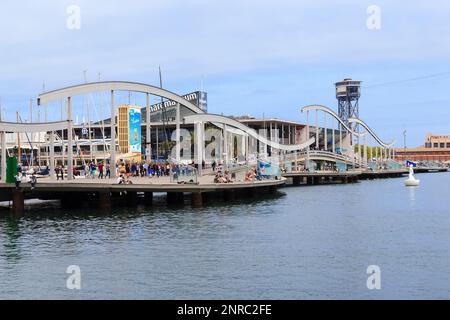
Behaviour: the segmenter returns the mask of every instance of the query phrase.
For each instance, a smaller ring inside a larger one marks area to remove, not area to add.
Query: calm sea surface
[[[11,218],[7,212],[0,213],[0,298],[53,299],[290,299],[337,299],[450,298],[450,173],[417,175],[422,181],[420,188],[404,188],[402,179],[370,181],[357,184],[290,188],[281,189],[279,195],[270,198],[232,203],[219,202],[199,210],[186,206],[182,208],[169,208],[161,203],[149,208],[119,208],[109,215],[103,215],[94,209],[67,211],[49,206],[36,208],[20,219]],[[81,269],[81,290],[74,291],[66,289],[66,270],[69,265],[78,265]],[[377,264],[381,269],[381,290],[368,290],[366,268]]]

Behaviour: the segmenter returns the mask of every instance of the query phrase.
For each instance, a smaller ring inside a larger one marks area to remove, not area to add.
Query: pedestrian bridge
[[[309,159],[311,161],[321,161],[332,162],[336,163],[337,162],[341,162],[345,163],[349,165],[354,163],[350,157],[340,154],[334,153],[330,151],[325,151],[312,150],[308,151],[304,151],[294,154],[290,155],[285,159],[294,161],[303,162]]]

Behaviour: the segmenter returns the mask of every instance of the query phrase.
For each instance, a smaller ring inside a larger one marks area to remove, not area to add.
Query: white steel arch
[[[245,125],[238,121],[231,118],[219,115],[211,114],[198,114],[184,117],[184,123],[188,124],[192,124],[200,122],[207,122],[224,124],[241,130],[262,143],[279,150],[288,151],[294,151],[303,150],[315,143],[315,138],[312,138],[301,144],[293,145],[284,145],[268,140],[267,138],[260,135],[254,130]]]
[[[54,101],[59,101],[67,99],[68,107],[67,113],[69,122],[68,137],[69,144],[68,157],[68,169],[70,173],[73,169],[72,138],[72,111],[72,98],[76,96],[102,91],[109,91],[111,94],[111,121],[110,125],[111,129],[111,158],[110,162],[114,167],[116,164],[116,138],[114,133],[116,129],[115,118],[116,113],[114,95],[116,91],[130,91],[143,93],[147,95],[147,122],[149,115],[149,95],[155,95],[173,101],[177,103],[177,159],[180,153],[179,136],[180,110],[180,106],[184,106],[197,114],[204,114],[203,110],[180,96],[167,90],[150,85],[136,82],[116,81],[105,81],[103,82],[96,82],[77,85],[46,92],[40,94],[37,101],[38,105],[46,105]],[[116,174],[115,167],[111,172],[111,176],[114,178]],[[69,175],[69,180],[73,179],[72,175]],[[149,129],[146,133],[149,134]]]
[[[22,123],[0,122],[1,146],[1,180],[3,183],[6,182],[6,140],[5,133],[22,133],[51,132],[50,137],[51,144],[50,149],[50,163],[49,167],[50,171],[50,175],[53,176],[54,172],[54,151],[53,147],[54,139],[54,132],[56,131],[69,129],[72,122],[68,120],[66,121],[53,122],[43,123]]]
[[[45,132],[54,131],[65,130],[69,128],[69,121],[68,120],[64,121],[55,122],[39,123],[20,123],[4,122],[0,122],[0,132],[16,133],[20,133],[24,132],[28,133]]]
[[[351,118],[347,120],[351,123],[356,123],[364,127],[372,136],[382,147],[386,148],[390,148],[394,146],[396,142],[394,139],[392,142],[388,143],[383,142],[373,131],[365,122],[359,119],[353,118]]]
[[[306,111],[312,111],[317,110],[322,111],[331,115],[346,129],[349,133],[355,136],[360,137],[364,135],[364,133],[359,133],[354,131],[346,125],[340,117],[331,109],[325,106],[321,105],[310,105],[302,108],[301,111],[302,113]]]
[[[200,108],[176,94],[170,91],[150,85],[136,82],[116,81],[105,81],[103,82],[95,82],[72,86],[55,90],[42,93],[38,97],[38,105],[45,105],[51,102],[65,99],[66,98],[101,91],[128,91],[137,92],[159,96],[176,102],[186,107],[196,113],[205,113]]]

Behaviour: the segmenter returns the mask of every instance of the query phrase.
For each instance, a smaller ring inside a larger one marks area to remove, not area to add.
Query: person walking
[[[166,176],[170,176],[170,165],[168,162],[166,165],[165,174]]]
[[[137,167],[135,163],[133,162],[131,165],[130,171],[131,169],[131,175],[132,177],[136,177],[137,175]]]
[[[125,165],[125,173],[127,178],[131,175],[131,171],[129,163],[127,162]]]
[[[104,175],[103,171],[104,169],[103,163],[101,161],[98,166],[99,175],[98,177],[99,179],[103,179]]]
[[[21,181],[21,175],[18,171],[15,177],[15,184],[17,191],[20,187]]]
[[[34,190],[37,182],[37,177],[36,179],[35,173],[33,173],[30,178],[31,190]]]
[[[148,170],[149,166],[147,162],[144,162],[143,165],[143,175],[146,176],[148,175]]]
[[[86,162],[84,166],[85,168],[85,178],[88,178],[86,179],[90,178],[90,163]]]
[[[106,165],[106,173],[105,180],[106,178],[110,179],[111,177],[111,171],[110,164],[109,161]]]
[[[59,175],[60,173],[60,168],[61,167],[57,166],[56,165],[55,172],[57,179],[58,182],[60,177]]]
[[[91,179],[94,179],[95,178],[96,166],[94,162],[91,162],[90,167],[90,175]]]

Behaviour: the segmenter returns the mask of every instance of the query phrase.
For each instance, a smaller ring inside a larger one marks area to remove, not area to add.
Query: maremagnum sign
[[[206,112],[207,112],[207,93],[205,92],[198,91],[196,92],[192,92],[181,97],[184,98],[184,99],[196,105],[201,109]],[[150,110],[152,114],[153,113],[163,110],[163,106],[167,109],[176,107],[177,102],[173,101],[165,101],[164,104],[160,103],[150,106]]]

